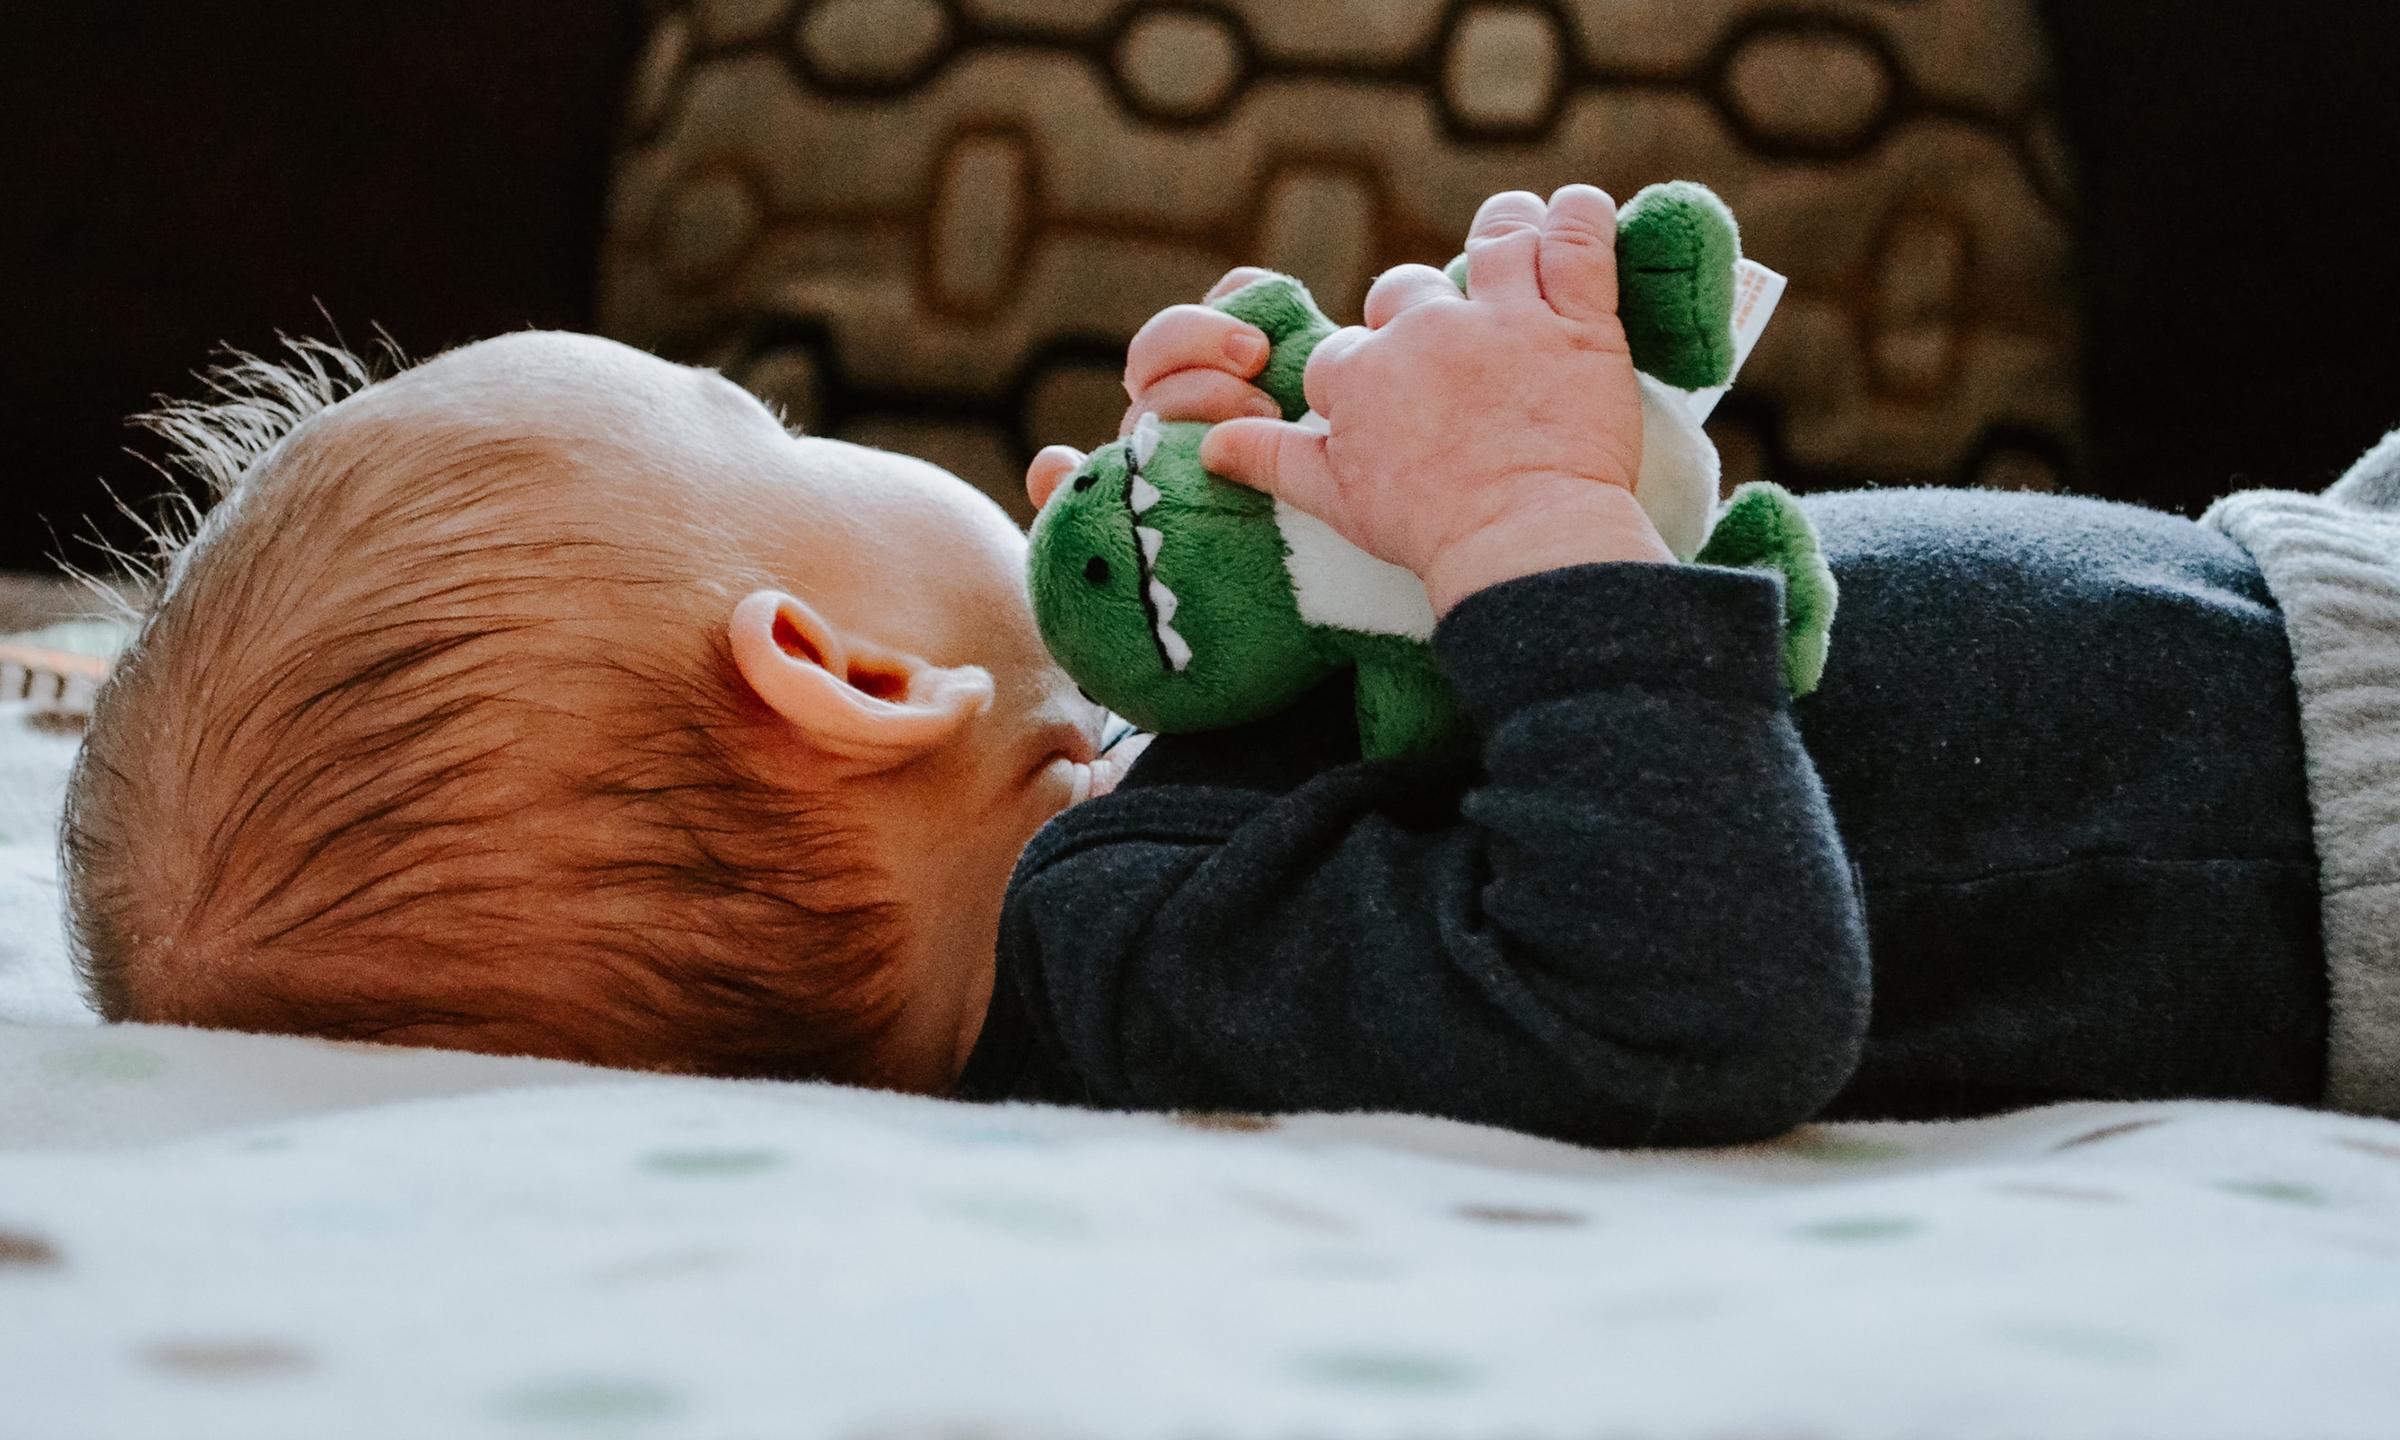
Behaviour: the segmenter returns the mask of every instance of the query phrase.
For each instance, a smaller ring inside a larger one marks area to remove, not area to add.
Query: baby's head
[[[70,790],[62,843],[71,934],[91,997],[105,1017],[425,1044],[719,1074],[821,1076],[935,1091],[948,1085],[974,1039],[988,994],[1000,898],[1018,849],[1045,819],[1090,790],[1100,714],[1044,654],[1022,591],[1023,537],[995,503],[930,464],[794,434],[731,382],[592,337],[530,333],[479,343],[369,385],[324,351],[282,370],[256,362],[221,374],[216,402],[169,411],[161,423],[221,496],[166,563],[155,598],[97,704]]]

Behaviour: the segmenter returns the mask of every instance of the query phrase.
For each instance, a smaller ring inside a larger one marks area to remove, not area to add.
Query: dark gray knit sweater
[[[1818,1116],[1954,1116],[2055,1099],[2212,1096],[2312,1102],[2322,1091],[2326,1001],[2312,844],[2287,640],[2256,568],[2236,545],[2179,517],[2105,502],[1984,492],[1883,489],[1807,500],[1842,590],[1822,687],[1795,705],[1780,688],[1777,580],[1704,566],[1588,565],[1532,576],[1472,595],[1441,622],[1433,641],[1478,729],[1477,754],[1451,763],[1360,762],[1341,683],[1262,725],[1153,742],[1118,792],[1061,814],[1025,850],[1006,899],[992,1009],[958,1092],[1111,1106],[1422,1111],[1602,1145],[1756,1139]]]

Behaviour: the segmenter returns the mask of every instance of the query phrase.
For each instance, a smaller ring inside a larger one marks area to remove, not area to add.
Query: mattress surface
[[[649,1077],[552,1062],[90,1022],[65,974],[49,835],[71,738],[0,701],[0,1437],[479,1436],[1173,1437],[1407,1435],[2389,1437],[2400,1397],[2400,1123],[2228,1104],[2068,1105],[1970,1123],[1810,1126],[1770,1145],[1672,1155],[1589,1151],[1420,1116],[1135,1116],[949,1102],[830,1087]]]

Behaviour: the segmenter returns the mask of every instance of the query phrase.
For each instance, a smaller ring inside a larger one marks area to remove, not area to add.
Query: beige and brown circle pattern
[[[2078,423],[2066,176],[2032,0],[835,0],[693,0],[661,8],[630,97],[603,265],[604,328],[674,358],[720,366],[815,430],[925,454],[1021,508],[1016,477],[1041,442],[1091,443],[1114,433],[1121,345],[1146,315],[1201,291],[1233,263],[1263,263],[1300,275],[1336,315],[1353,315],[1372,276],[1401,260],[1445,260],[1486,192],[1593,179],[1620,194],[1675,175],[1706,180],[1737,209],[1748,253],[1792,277],[1784,306],[1715,422],[1730,482],[1765,476],[1798,485],[1914,480],[2051,488],[2073,473]]]

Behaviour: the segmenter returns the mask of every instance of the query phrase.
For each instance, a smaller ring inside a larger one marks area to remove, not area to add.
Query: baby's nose
[[[1064,480],[1082,465],[1086,457],[1080,452],[1063,444],[1044,447],[1034,458],[1029,467],[1026,478],[1026,492],[1030,501],[1037,510],[1045,506],[1049,498]]]

